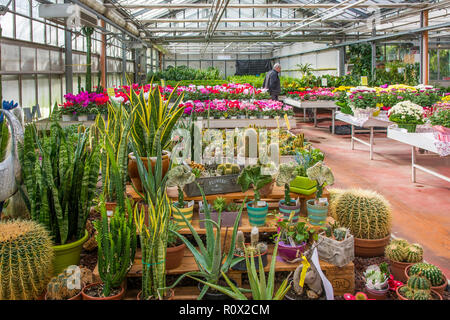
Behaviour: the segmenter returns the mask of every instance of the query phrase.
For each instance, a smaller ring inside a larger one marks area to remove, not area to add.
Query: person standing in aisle
[[[281,71],[281,65],[278,63],[276,63],[273,68],[273,70],[269,71],[266,76],[264,82],[263,87],[269,90],[270,95],[272,100],[278,101],[278,96],[280,95],[281,91],[281,86],[280,81],[279,74]]]

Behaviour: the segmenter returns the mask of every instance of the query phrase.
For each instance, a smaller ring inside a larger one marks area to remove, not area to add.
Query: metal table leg
[[[415,147],[413,146],[411,146],[411,156],[412,172],[411,170],[412,176],[412,182],[415,183],[416,181],[416,175],[415,160],[416,162]]]
[[[332,108],[332,133],[334,136],[335,132],[335,113],[336,109]]]
[[[351,125],[351,150],[354,150],[354,125]]]
[[[374,128],[372,127],[370,127],[370,143],[369,141],[370,145],[369,147],[370,149],[370,160],[373,160],[373,152],[374,136]]]
[[[314,108],[314,127],[317,127],[317,108]]]
[[[306,119],[306,108],[303,108],[303,122],[307,122]]]

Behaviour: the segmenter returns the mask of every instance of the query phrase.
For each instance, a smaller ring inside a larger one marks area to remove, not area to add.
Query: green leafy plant
[[[248,272],[249,281],[253,300],[282,300],[291,287],[288,283],[288,277],[284,280],[278,290],[274,293],[276,259],[272,259],[267,279],[264,270],[262,260],[260,254],[258,257],[259,267],[257,272],[253,253],[246,250],[245,259]],[[221,273],[230,288],[228,288],[209,282],[203,281],[194,277],[192,277],[203,284],[221,292],[236,300],[248,300],[244,293],[245,290],[235,286],[223,271]],[[275,257],[277,253],[279,240],[277,240],[274,248],[273,255]]]
[[[204,206],[205,217],[206,243],[204,243],[192,225],[186,217],[182,216],[184,221],[191,232],[197,246],[194,246],[187,238],[175,231],[171,232],[175,234],[183,241],[192,253],[199,270],[185,273],[176,280],[170,288],[174,287],[185,277],[199,277],[204,279],[204,282],[215,286],[218,282],[220,277],[228,271],[230,267],[244,259],[245,258],[236,258],[233,254],[239,222],[246,198],[245,198],[236,218],[231,235],[231,243],[227,254],[222,253],[221,240],[221,213],[218,212],[217,222],[211,220],[211,212],[208,205]],[[198,297],[198,300],[202,299],[209,287],[204,285]],[[198,187],[201,192],[203,199],[203,203],[207,203],[203,190],[197,182]],[[214,227],[217,229],[214,234]],[[201,282],[198,278],[194,278]]]
[[[280,240],[287,244],[294,243],[297,245],[300,245],[309,240],[310,238],[317,241],[318,237],[317,232],[313,228],[309,228],[306,222],[301,220],[294,222],[292,221],[291,217],[287,218],[284,218],[277,221],[278,233],[280,235],[273,235],[272,238],[275,239],[279,236]]]
[[[172,168],[167,174],[167,186],[170,187],[176,186],[178,191],[178,201],[175,205],[179,208],[185,208],[184,195],[183,190],[184,186],[195,181],[195,175],[190,171],[183,165],[179,165]]]
[[[308,169],[314,165],[318,162],[324,160],[324,155],[319,149],[315,148],[303,148],[296,152],[295,159],[298,165],[298,175],[301,176],[305,177],[307,176],[306,171]]]
[[[268,184],[272,181],[272,177],[269,175],[265,175],[261,174],[261,166],[257,165],[252,165],[244,168],[238,178],[237,183],[241,186],[242,192],[246,192],[252,185],[253,187],[255,204],[261,199],[261,197],[259,190],[263,187]]]
[[[176,232],[183,228],[178,224],[173,221],[174,220],[169,220],[168,233],[167,245],[168,247],[172,247],[176,245],[179,239],[175,233]]]
[[[91,134],[90,130],[86,129],[82,132],[74,132],[69,128],[62,129],[53,115],[49,136],[39,135],[33,123],[25,127],[24,140],[19,153],[26,193],[21,190],[22,195],[30,213],[32,219],[44,225],[50,232],[55,243],[60,244],[81,239],[84,235],[86,222],[94,196],[99,173],[100,157],[99,152],[100,146]]]
[[[429,117],[430,121],[433,126],[442,126],[448,128],[450,128],[450,108],[446,109],[442,108],[437,110]]]

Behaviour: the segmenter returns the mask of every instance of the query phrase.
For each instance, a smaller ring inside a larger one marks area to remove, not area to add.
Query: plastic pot
[[[86,293],[86,289],[90,287],[101,285],[100,281],[99,283],[95,283],[85,286],[81,292],[82,296],[82,300],[122,300],[125,293],[125,290],[123,286],[121,286],[121,291],[117,294],[112,296],[104,297],[94,297],[87,294]]]
[[[307,200],[307,206],[308,218],[312,226],[318,226],[323,225],[326,221],[328,214],[328,204],[326,205],[315,205],[314,203],[315,199],[309,199],[311,200]]]
[[[293,192],[306,195],[310,195],[316,192],[317,190],[316,186],[317,182],[312,180],[307,177],[297,176],[290,184],[290,191]]]
[[[288,219],[293,211],[294,211],[294,215],[292,218],[292,222],[297,222],[300,212],[301,205],[295,201],[291,201],[290,205],[285,205],[285,200],[280,200],[279,203],[279,211],[283,214],[284,218]]]
[[[292,246],[289,244],[282,241],[279,241],[278,254],[279,257],[288,262],[298,258],[301,257],[302,253],[306,250],[307,243],[305,242],[304,242],[300,245]]]
[[[264,225],[266,221],[266,217],[268,213],[268,204],[267,204],[263,207],[254,207],[250,206],[255,202],[253,201],[249,201],[251,202],[246,203],[247,211],[250,225],[253,226],[262,226]]]
[[[183,242],[182,244],[177,246],[171,247],[167,247],[166,252],[166,268],[167,270],[174,269],[180,266],[182,262],[183,256],[184,258],[184,253],[186,246]]]
[[[381,300],[385,300],[387,295],[388,290],[389,292],[389,287],[385,288],[387,289],[379,290],[371,289],[366,286],[365,288],[366,290],[367,295],[369,299]]]
[[[233,227],[239,212],[238,211],[234,212],[230,212],[224,211],[221,214],[221,227]],[[203,211],[199,213],[199,222],[200,228],[205,228],[205,221],[201,221],[205,219],[206,219],[205,214]],[[212,220],[216,222],[218,221],[218,213],[215,211],[210,211],[210,215],[211,219]],[[239,227],[241,224],[241,220],[239,220]]]
[[[187,228],[187,225],[181,215],[185,216],[189,223],[192,223],[194,205],[193,204],[190,206],[186,208],[181,208],[177,207],[177,202],[174,202],[172,206],[172,215],[175,222],[182,228]]]
[[[78,265],[80,260],[80,256],[83,244],[88,240],[89,234],[87,230],[85,230],[85,235],[80,239],[74,242],[68,243],[63,245],[59,245],[53,246],[54,255],[53,264],[53,275],[57,275],[69,266],[72,265]]]
[[[136,157],[131,153],[127,155],[129,160],[128,163],[128,174],[133,184],[138,191],[142,192],[143,190],[140,177],[139,175]],[[162,153],[162,177],[164,177],[168,170],[170,162],[170,152],[163,150]],[[148,171],[148,163],[150,159],[153,174],[155,171],[156,161],[157,157],[139,157]]]
[[[417,124],[402,124],[398,123],[397,125],[399,128],[403,128],[407,130],[408,133],[415,133]]]

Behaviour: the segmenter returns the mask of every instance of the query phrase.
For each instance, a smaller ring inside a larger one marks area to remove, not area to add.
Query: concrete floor
[[[331,135],[328,128],[332,121],[324,119],[318,123],[319,128],[314,128],[313,123],[305,123],[298,119],[297,126],[294,132],[305,132],[305,138],[325,153],[325,163],[332,168],[336,181],[334,187],[339,188],[346,188],[357,187],[375,190],[388,199],[393,209],[393,235],[397,236],[422,245],[424,249],[424,259],[428,262],[439,266],[446,275],[450,277],[450,183],[421,171],[417,171],[416,177],[417,183],[411,183],[411,151],[410,146],[387,138],[385,133],[379,133],[375,134],[374,159],[370,161],[368,147],[355,141],[355,150],[350,149],[350,135]],[[434,154],[417,154],[417,163],[445,175],[450,177],[450,157],[442,158]],[[359,138],[368,141],[368,134],[358,134]],[[337,121],[336,125],[345,124]]]

